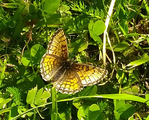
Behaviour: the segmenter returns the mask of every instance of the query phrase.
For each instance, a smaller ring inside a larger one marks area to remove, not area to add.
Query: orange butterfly
[[[52,82],[54,82],[54,85],[59,92],[68,94],[72,94],[77,92],[83,89],[83,87],[92,85],[96,84],[103,79],[107,75],[108,71],[104,69],[90,65],[78,63],[75,63],[68,59],[68,53],[67,40],[65,35],[63,29],[59,28],[57,31],[52,37],[52,38],[48,45],[47,52],[44,54],[40,63],[40,67],[42,78],[46,81],[50,81],[52,78]]]

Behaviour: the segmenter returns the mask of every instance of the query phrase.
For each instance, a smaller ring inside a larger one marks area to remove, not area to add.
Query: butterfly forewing
[[[51,40],[48,45],[47,52],[49,54],[55,55],[63,59],[67,60],[68,58],[68,54],[67,41],[66,37],[64,33],[63,29],[58,29],[58,31],[52,36]]]
[[[66,37],[65,37],[63,29],[59,29],[52,37],[48,45],[47,52],[44,54],[40,63],[40,68],[42,77],[45,81],[49,81],[57,72],[61,67],[62,61],[66,61],[68,58],[68,51]]]

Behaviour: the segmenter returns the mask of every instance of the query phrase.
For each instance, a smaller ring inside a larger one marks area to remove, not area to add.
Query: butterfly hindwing
[[[76,63],[73,65],[73,67],[77,73],[80,79],[82,84],[84,85],[82,86],[87,86],[96,84],[102,80],[103,79],[104,79],[107,74],[107,70],[97,67],[91,65]]]
[[[56,89],[60,92],[63,93],[68,94],[72,94],[78,92],[83,89],[83,86],[79,77],[73,70],[66,70],[62,76],[55,84]]]
[[[97,67],[95,67],[91,65],[76,63],[74,63],[71,67],[70,69],[66,69],[66,70],[62,72],[59,71],[59,73],[61,73],[61,77],[58,77],[57,82],[56,80],[55,85],[56,89],[62,93],[70,94],[75,93],[83,89],[83,87],[92,85],[96,84],[100,81],[106,76],[107,72],[107,70]]]

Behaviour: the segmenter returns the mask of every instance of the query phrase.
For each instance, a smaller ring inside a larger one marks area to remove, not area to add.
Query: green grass
[[[148,111],[149,101],[149,96],[148,92],[149,88],[148,82],[149,76],[149,55],[149,4],[147,0],[116,0],[113,8],[110,0],[82,0],[62,1],[56,0],[30,1],[26,2],[23,0],[0,0],[0,118],[4,120],[19,120],[23,119],[28,120],[38,120],[42,119],[53,120],[66,120],[70,119],[75,120],[125,120],[129,119],[132,120],[136,119],[145,120],[149,119]],[[52,84],[44,82],[40,74],[40,61],[43,55],[46,51],[47,45],[52,35],[59,28],[63,28],[68,40],[69,58],[82,63],[91,63],[94,65],[103,67],[105,64],[108,71],[107,77],[98,85],[89,86],[74,95],[62,94],[56,91]],[[107,14],[111,15],[109,23]],[[101,54],[106,48],[106,54]],[[113,9],[113,14],[108,13]],[[99,60],[99,57],[105,60]]]

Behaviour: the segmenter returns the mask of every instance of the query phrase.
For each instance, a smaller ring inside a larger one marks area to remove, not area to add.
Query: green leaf
[[[149,114],[146,118],[146,120],[148,120],[149,118]],[[133,118],[132,120],[134,120]]]
[[[114,100],[114,104],[115,110],[117,110],[123,106],[125,105],[125,101],[123,100]]]
[[[126,104],[124,105],[117,110],[120,114],[121,113],[125,111],[131,107],[133,106],[130,104]]]
[[[60,0],[43,0],[42,3],[42,7],[44,8],[42,8],[44,12],[48,13],[49,14],[54,14],[58,8],[60,4]]]
[[[124,106],[118,109],[118,111],[121,115],[120,114],[121,119],[127,119],[134,114],[135,110],[133,106],[130,104],[125,104]]]
[[[30,62],[30,57],[29,52],[25,51],[22,58],[21,59],[22,64],[25,66],[30,66],[31,64],[30,65],[31,60]]]
[[[129,44],[126,42],[123,42],[119,43],[115,44],[117,45],[113,45],[114,51],[117,52],[121,52],[127,49],[128,47],[129,49]]]
[[[92,104],[89,108],[90,111],[99,111],[100,110],[98,105],[96,104]]]
[[[116,78],[117,78],[119,84],[123,84],[126,83],[127,79],[126,75],[125,75],[124,71],[120,70],[118,70],[116,74]]]
[[[0,110],[0,114],[2,115],[3,113],[10,112],[11,108],[10,106],[9,108],[3,109]]]
[[[7,90],[12,96],[14,103],[19,106],[20,105],[22,105],[21,93],[19,89],[16,87],[7,87]]]
[[[17,106],[13,106],[11,109],[10,113],[9,120],[12,120],[12,118],[18,115],[18,111],[16,110],[18,110]]]
[[[13,3],[2,3],[1,6],[7,8],[17,8],[17,5],[19,4]]]
[[[70,120],[68,119],[72,118],[72,112],[71,114],[73,107],[72,109],[72,104],[66,103],[68,102],[65,102],[58,104],[58,119],[56,120]],[[64,108],[65,108],[65,109],[64,110]]]
[[[128,23],[126,19],[123,19],[120,24],[118,22],[119,27],[123,33],[125,37],[127,35],[128,31]]]
[[[93,20],[90,20],[90,21],[88,25],[89,32],[92,31],[94,23]]]
[[[61,5],[60,8],[61,11],[70,13],[71,14],[70,10],[69,12],[70,8],[68,5]]]
[[[98,105],[94,104],[90,105],[92,106],[83,105],[80,107],[79,107],[77,115],[79,119],[80,120],[82,119],[85,120],[83,119],[88,120],[97,120],[99,115],[100,115],[100,110]]]
[[[33,66],[34,65],[35,65],[39,63],[42,57],[45,52],[45,49],[43,48],[44,47],[39,44],[34,44],[36,45],[32,46],[31,50],[29,51],[31,52],[25,51],[21,60],[21,61],[24,66],[31,66],[31,61]]]
[[[135,67],[145,63],[149,61],[149,56],[147,54],[146,56],[138,60],[136,60],[132,62],[131,62],[126,66],[128,67],[133,66],[131,67]]]
[[[79,119],[79,120],[83,119],[83,120],[87,118],[88,116],[89,110],[89,106],[85,105],[82,105],[79,109],[77,115]]]
[[[81,100],[80,99],[76,99],[74,101],[73,99],[73,104],[78,110],[81,105]]]
[[[130,104],[125,104],[125,101],[123,100],[114,100],[115,109],[114,114],[115,112],[115,117],[117,120],[120,119],[128,119],[135,111],[134,107]]]
[[[149,37],[146,38],[148,43],[149,45]]]
[[[44,99],[42,99],[43,88],[42,88],[39,90],[38,91],[35,97],[37,97],[35,99],[35,103],[36,105],[40,105],[44,104]]]
[[[101,21],[100,20],[95,22],[94,24],[93,20],[90,20],[89,24],[88,25],[89,32],[91,37],[92,37],[95,42],[97,42],[97,44],[103,43],[102,42],[102,41],[100,37],[98,36],[103,33],[105,29],[105,24]]]
[[[37,91],[38,87],[37,89],[37,86],[33,88],[34,89],[29,90],[27,95],[26,102],[32,106],[33,108],[34,106],[34,102]]]
[[[146,101],[148,101],[146,103],[149,107],[149,92],[148,90],[145,96]]]
[[[134,116],[133,115],[129,117],[128,120],[134,120]],[[146,120],[147,120],[147,119],[146,118]]]
[[[104,94],[100,96],[104,98],[115,99],[128,100],[136,101],[144,103],[146,102],[146,99],[145,99],[141,97],[136,96],[128,94]]]
[[[82,91],[80,93],[81,96],[88,96],[95,95],[97,91],[97,86],[95,85],[93,86],[88,86]]]
[[[9,98],[6,98],[8,99],[1,97],[0,98],[0,109],[2,109],[4,105],[5,107],[7,104],[8,103],[13,99]],[[1,110],[1,112],[2,112],[2,111]]]
[[[45,50],[42,45],[38,44],[34,44],[36,45],[32,46],[31,51],[31,55],[33,58],[37,58],[37,57],[41,58],[45,52]]]
[[[98,105],[96,104],[92,104],[89,108],[89,120],[97,120],[97,119],[100,114],[100,110]]]
[[[82,52],[83,50],[87,49],[88,45],[86,42],[84,42],[80,44],[80,48],[79,46],[78,52]]]
[[[91,31],[90,30],[90,35],[97,44],[101,44],[102,42],[101,38],[99,36],[95,34]]]
[[[129,33],[128,32],[127,37],[138,36],[141,34],[137,33]],[[134,42],[135,42],[135,41],[134,40]]]
[[[105,29],[105,25],[103,21],[99,20],[95,22],[93,26],[93,33],[97,35],[101,35],[104,31]]]
[[[71,48],[69,52],[71,52],[76,53],[81,52],[86,49],[87,49],[88,43],[87,45],[87,41],[86,43],[83,39],[79,39],[75,40],[75,42],[71,43]]]
[[[42,88],[39,90],[38,91],[35,97],[35,104],[37,105],[41,105],[46,103],[48,98],[52,95],[47,91],[43,91],[43,88]]]
[[[31,4],[29,6],[29,14],[30,14],[34,15],[32,17],[36,16],[35,12],[36,14],[38,11],[35,5]]]

